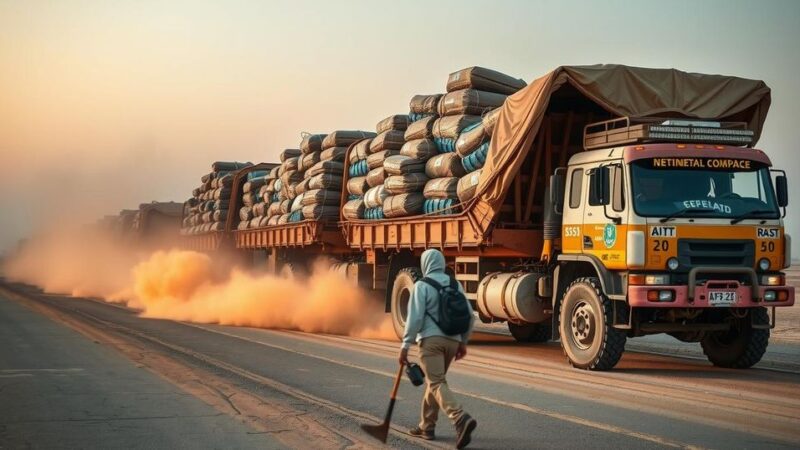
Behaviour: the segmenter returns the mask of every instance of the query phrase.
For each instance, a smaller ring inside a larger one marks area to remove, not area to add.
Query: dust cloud
[[[82,230],[50,231],[32,238],[3,264],[3,275],[10,280],[36,285],[51,293],[67,294],[77,297],[97,297],[110,302],[123,303],[140,311],[140,316],[191,322],[295,330],[314,333],[326,333],[368,338],[395,339],[390,319],[384,312],[382,303],[335,272],[323,261],[316,262],[308,276],[290,279],[249,270],[231,263],[232,259],[177,249],[151,251],[120,242],[112,233],[87,228]]]

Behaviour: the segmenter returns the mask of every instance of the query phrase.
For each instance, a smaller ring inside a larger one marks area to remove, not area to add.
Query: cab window
[[[573,209],[580,207],[582,188],[583,170],[579,168],[573,170],[571,174],[570,183],[570,190],[569,207]]]
[[[617,165],[612,168],[612,185],[613,189],[612,202],[612,207],[615,212],[622,212],[625,208],[625,202],[624,183],[622,166]]]

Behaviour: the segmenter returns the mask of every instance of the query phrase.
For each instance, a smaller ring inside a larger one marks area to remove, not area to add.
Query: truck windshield
[[[747,218],[772,219],[779,217],[769,171],[765,166],[751,161],[693,158],[657,158],[636,161],[631,164],[631,177],[635,211],[639,216],[656,217],[710,217],[742,220]]]

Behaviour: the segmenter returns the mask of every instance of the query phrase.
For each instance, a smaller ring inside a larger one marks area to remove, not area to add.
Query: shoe
[[[423,430],[419,427],[414,427],[407,432],[412,436],[421,438],[425,440],[435,440],[435,432],[432,430]]]
[[[456,449],[464,449],[471,441],[471,435],[477,425],[477,421],[467,414],[464,414],[456,426],[457,430],[457,434]]]

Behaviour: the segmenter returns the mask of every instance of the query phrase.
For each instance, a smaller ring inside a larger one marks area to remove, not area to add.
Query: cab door
[[[624,220],[627,215],[627,203],[625,193],[625,181],[624,166],[620,160],[605,162],[598,166],[606,169],[605,182],[600,180],[602,169],[593,168],[588,171],[587,177],[588,181],[584,189],[584,194],[586,199],[583,211],[582,244],[582,252],[597,257],[608,269],[623,269],[627,268],[626,259],[626,245],[627,227]]]
[[[586,194],[587,179],[586,166],[582,165],[568,166],[565,182],[565,192],[563,204],[562,237],[562,252],[566,254],[578,254],[583,253],[583,237],[584,209]]]

